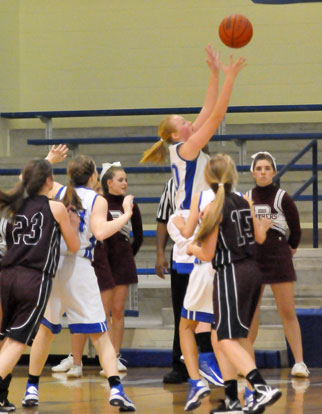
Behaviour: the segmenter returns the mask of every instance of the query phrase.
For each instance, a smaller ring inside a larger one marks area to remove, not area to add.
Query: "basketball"
[[[248,44],[252,38],[253,32],[253,28],[251,22],[247,18],[239,14],[236,14],[225,17],[220,24],[218,32],[220,38],[225,45],[232,48],[240,48]]]

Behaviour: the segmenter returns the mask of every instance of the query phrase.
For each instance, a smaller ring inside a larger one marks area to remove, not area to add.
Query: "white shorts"
[[[190,210],[178,210],[170,216],[168,222],[167,226],[167,230],[174,243],[172,261],[172,266],[178,273],[185,274],[189,274],[193,269],[194,262],[195,258],[194,256],[190,256],[186,254],[186,248],[188,244],[192,243],[193,239],[193,236],[187,239],[181,235],[180,231],[173,222],[173,218],[178,215],[183,216],[186,220],[190,214]]]
[[[97,333],[107,331],[106,317],[95,273],[90,261],[88,259],[73,255],[60,257],[59,263],[56,275],[53,281],[52,291],[48,302],[42,323],[50,329],[54,333],[59,333],[61,329],[61,317],[66,312],[68,325],[71,333]]]
[[[187,289],[184,300],[181,316],[187,319],[203,322],[213,323],[214,319],[213,306],[213,291],[215,270],[213,268],[211,262],[203,262],[205,263],[195,264],[193,270],[190,275]]]

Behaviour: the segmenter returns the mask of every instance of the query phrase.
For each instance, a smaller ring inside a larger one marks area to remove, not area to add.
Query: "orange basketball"
[[[244,46],[248,44],[252,38],[253,32],[253,28],[251,22],[245,17],[239,14],[235,14],[225,17],[221,22],[218,30],[220,38],[225,45],[232,48],[239,48]]]

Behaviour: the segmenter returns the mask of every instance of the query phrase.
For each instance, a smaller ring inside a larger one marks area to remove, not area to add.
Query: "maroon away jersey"
[[[25,200],[22,208],[18,211],[12,224],[7,231],[7,244],[8,250],[2,261],[2,268],[17,266],[21,266],[36,269],[41,271],[48,277],[52,277],[55,275],[58,263],[60,251],[60,230],[59,225],[53,216],[49,204],[49,200],[45,195],[31,197]]]
[[[252,216],[249,204],[245,199],[236,193],[233,192],[226,195],[222,215],[222,220],[219,227],[217,246],[213,263],[214,268],[232,263],[241,260],[254,257],[256,253]]]

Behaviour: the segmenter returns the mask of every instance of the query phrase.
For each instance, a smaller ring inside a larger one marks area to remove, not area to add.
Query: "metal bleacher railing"
[[[322,200],[322,195],[318,195],[318,170],[322,170],[322,164],[317,164],[317,143],[322,137],[322,133],[243,134],[228,135],[224,133],[225,127],[223,123],[219,130],[219,135],[215,135],[211,140],[226,141],[235,141],[240,148],[239,157],[240,164],[237,168],[239,172],[249,171],[249,167],[246,163],[246,141],[277,140],[312,140],[288,165],[277,165],[278,172],[277,179],[287,171],[312,171],[312,177],[298,190],[292,195],[295,200],[308,201],[313,201],[313,247],[318,247],[318,200]],[[190,107],[188,108],[155,108],[133,109],[98,110],[64,111],[7,112],[0,113],[1,117],[7,119],[38,119],[45,124],[45,139],[28,139],[28,145],[55,145],[61,143],[67,144],[76,156],[80,144],[98,144],[156,142],[160,138],[155,136],[126,137],[80,138],[53,138],[53,118],[92,117],[138,116],[177,114],[196,114],[200,112],[201,107]],[[322,104],[312,105],[277,105],[255,106],[232,106],[228,108],[228,113],[285,112],[303,112],[322,111]],[[125,167],[126,173],[153,173],[170,172],[170,167],[164,166],[144,167]],[[137,289],[131,289],[127,311],[127,316],[138,316],[138,298]],[[312,147],[312,164],[295,165],[296,161]],[[159,203],[159,197],[137,197],[136,202],[141,203]],[[20,175],[20,169],[0,169],[0,175]],[[137,268],[139,276],[155,274],[154,268]],[[313,190],[311,196],[301,194],[311,183]],[[144,230],[144,237],[155,237],[155,230]],[[54,174],[66,174],[66,168],[54,168]]]
[[[11,119],[39,119],[45,123],[46,129],[45,133],[46,139],[28,139],[28,145],[55,145],[61,143],[67,144],[76,155],[80,144],[101,144],[124,143],[155,142],[160,138],[156,136],[85,138],[53,138],[53,122],[53,118],[92,117],[138,116],[163,115],[174,113],[181,114],[196,114],[200,112],[201,107],[172,108],[150,108],[128,109],[94,110],[66,111],[7,112],[0,113],[2,118]],[[236,166],[240,172],[249,170],[249,166],[245,165],[246,155],[246,141],[279,140],[315,140],[312,149],[317,152],[317,140],[322,139],[322,133],[303,133],[259,134],[236,134],[232,135],[224,134],[224,123],[219,130],[219,135],[212,136],[212,140],[225,141],[235,141],[240,148],[240,165]],[[294,165],[299,157],[295,157],[296,161],[292,161],[286,166],[282,165],[278,166],[278,170],[282,169],[283,173],[287,171],[312,171],[312,176],[309,183],[292,195],[295,200],[308,201],[313,201],[313,246],[318,248],[318,229],[317,204],[322,198],[318,193],[317,183],[318,179],[318,170],[322,170],[322,164],[313,164],[306,164]],[[227,113],[290,112],[303,112],[322,111],[322,104],[306,104],[304,105],[275,105],[253,106],[232,106],[228,108]],[[126,173],[153,173],[170,172],[170,167],[159,166],[149,167],[125,167]],[[137,203],[158,203],[159,197],[137,197]],[[16,175],[20,174],[20,169],[0,169],[0,175]],[[313,190],[312,196],[300,194],[312,183]],[[155,237],[155,230],[147,230],[144,237]],[[66,170],[62,168],[54,169],[55,174],[65,174]]]

